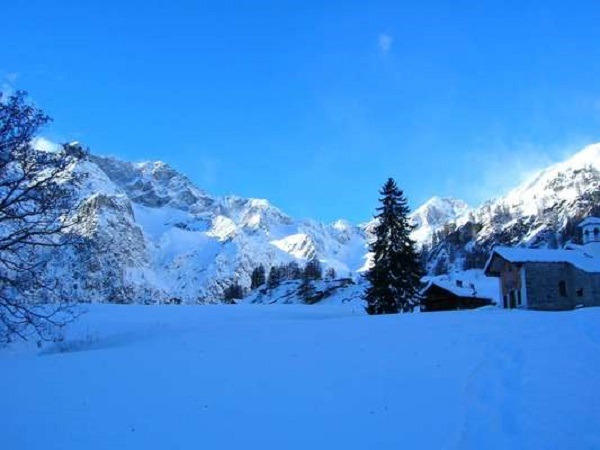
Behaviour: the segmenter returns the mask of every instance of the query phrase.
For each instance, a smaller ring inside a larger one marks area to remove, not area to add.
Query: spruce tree
[[[267,286],[269,289],[273,289],[280,285],[281,282],[283,277],[282,276],[282,272],[280,267],[276,266],[272,266],[270,270],[269,275],[267,281]]]
[[[286,278],[289,280],[296,280],[301,278],[302,276],[302,271],[297,261],[292,261],[287,264],[286,269]]]
[[[304,271],[305,274],[309,279],[318,280],[322,279],[323,271],[322,273],[322,268],[321,264],[319,260],[314,258],[307,262]]]
[[[418,253],[415,248],[415,242],[409,237],[413,228],[408,219],[409,209],[406,198],[393,179],[389,178],[380,191],[382,198],[380,198],[381,206],[377,209],[378,213],[375,217],[378,222],[374,229],[375,239],[369,248],[373,255],[373,266],[367,273],[366,278],[370,284],[365,293],[365,298],[368,304],[366,311],[370,314],[387,314],[412,311],[418,302],[418,293],[421,275]]]
[[[266,275],[265,268],[261,263],[261,265],[254,269],[251,275],[251,290],[253,290],[265,284],[266,280]]]
[[[305,271],[302,275],[301,281],[298,290],[298,295],[303,299],[304,303],[311,304],[313,303],[312,299],[315,293],[315,288],[313,283],[313,279]]]
[[[234,303],[236,299],[242,299],[244,296],[244,291],[242,286],[237,283],[235,283],[224,289],[223,296],[223,302],[231,304]]]

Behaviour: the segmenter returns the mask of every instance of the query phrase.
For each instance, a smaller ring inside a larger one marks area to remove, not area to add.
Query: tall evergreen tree
[[[287,264],[287,265],[285,269],[286,273],[286,278],[289,280],[296,280],[301,278],[302,276],[302,271],[297,261],[292,261]]]
[[[267,281],[267,286],[269,289],[273,289],[280,285],[283,277],[282,276],[282,271],[280,267],[276,266],[272,266],[269,272],[269,275]]]
[[[333,280],[335,279],[337,275],[335,270],[333,267],[329,267],[326,271],[325,274],[325,278],[329,280]]]
[[[393,179],[389,178],[380,191],[382,198],[380,198],[381,206],[377,209],[378,213],[375,217],[378,222],[374,231],[376,239],[370,246],[370,250],[373,254],[373,266],[367,273],[366,277],[370,284],[365,293],[365,298],[368,304],[366,311],[370,314],[386,314],[412,311],[418,302],[418,292],[421,275],[421,271],[418,254],[415,248],[415,242],[409,237],[413,228],[408,219],[409,209],[406,198]]]
[[[304,273],[309,279],[318,280],[322,279],[323,271],[322,273],[322,268],[321,264],[319,260],[314,258],[307,262],[304,271]]]
[[[224,289],[223,295],[223,299],[224,303],[230,303],[228,304],[235,303],[235,299],[242,299],[244,296],[244,291],[243,287],[236,282],[230,286]]]
[[[315,287],[313,283],[313,279],[305,270],[302,275],[300,284],[298,288],[298,294],[303,301],[308,304],[312,304],[313,302],[312,300],[314,296],[315,292]]]
[[[261,263],[261,265],[254,269],[251,275],[251,290],[253,290],[265,284],[266,280],[266,273],[265,268]]]

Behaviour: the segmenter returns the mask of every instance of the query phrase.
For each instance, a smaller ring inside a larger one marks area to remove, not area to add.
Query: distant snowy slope
[[[311,281],[312,291],[308,297],[304,299],[300,293],[301,280],[289,280],[284,282],[279,286],[273,289],[268,289],[264,288],[255,290],[240,302],[246,304],[312,304],[316,303],[327,306],[338,305],[343,305],[350,306],[363,313],[366,305],[363,296],[366,287],[366,283],[365,279],[360,277],[355,281],[348,279],[322,280]]]

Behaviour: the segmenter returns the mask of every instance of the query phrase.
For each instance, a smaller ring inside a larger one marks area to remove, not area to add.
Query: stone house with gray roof
[[[499,278],[499,287],[503,308],[522,308],[544,310],[558,310],[571,309],[581,306],[600,306],[600,218],[588,217],[577,226],[581,229],[583,245],[571,245],[564,249],[539,249],[500,247],[495,247],[484,268],[485,275]]]

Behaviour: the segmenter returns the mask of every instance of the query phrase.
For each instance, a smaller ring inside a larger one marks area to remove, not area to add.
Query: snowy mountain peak
[[[146,161],[139,163],[134,163],[133,166],[137,168],[144,177],[149,178],[153,178],[158,180],[162,179],[166,180],[178,176],[182,176],[168,164],[162,161]]]
[[[500,198],[485,202],[478,208],[468,215],[469,225],[452,234],[452,226],[446,230],[450,233],[443,233],[442,242],[436,243],[430,254],[428,267],[434,272],[443,272],[447,270],[478,267],[484,262],[487,254],[494,245],[519,246],[542,248],[558,248],[578,238],[574,225],[585,216],[600,214],[600,144],[594,144],[586,147],[563,161],[552,165],[541,171]],[[511,176],[508,168],[505,175]]]
[[[160,161],[137,163],[125,162],[113,157],[103,157],[91,155],[90,160],[101,168],[106,174],[119,188],[124,190],[133,202],[150,207],[157,207],[170,206],[178,209],[191,211],[199,213],[214,204],[214,200],[201,190],[194,186],[188,178],[178,172],[169,165]]]
[[[352,229],[352,225],[347,221],[343,219],[339,219],[332,224],[332,228],[333,228],[341,232],[345,232],[351,229]]]
[[[434,211],[447,212],[452,215],[462,214],[471,210],[470,206],[463,200],[450,197],[443,198],[438,196],[433,196],[417,209],[412,215],[417,215],[424,211]]]
[[[597,143],[587,146],[564,162],[556,165],[555,168],[564,170],[568,168],[575,169],[579,169],[591,166],[600,170],[600,143]]]
[[[591,181],[597,176],[600,169],[600,143],[587,146],[566,160],[553,165],[541,171],[529,180],[516,187],[505,196],[489,204],[492,209],[503,209],[513,214],[525,216],[532,216],[543,210],[547,210],[565,202],[572,203],[591,187]]]
[[[273,229],[281,226],[293,224],[293,220],[266,200],[253,198],[243,198],[235,196],[229,196],[222,199],[227,215],[237,222],[241,227],[251,231],[261,230],[268,233]]]
[[[441,198],[435,195],[417,209],[411,214],[411,218],[416,228],[413,232],[412,236],[415,241],[420,244],[430,242],[434,234],[450,222],[461,224],[466,221],[472,209],[467,203],[459,199],[449,198]]]
[[[44,152],[54,152],[58,151],[61,147],[60,145],[49,140],[43,137],[38,137],[32,140],[32,147],[39,151]]]
[[[252,198],[250,199],[249,200],[249,205],[251,208],[262,209],[267,209],[272,208],[272,206],[266,199]]]

